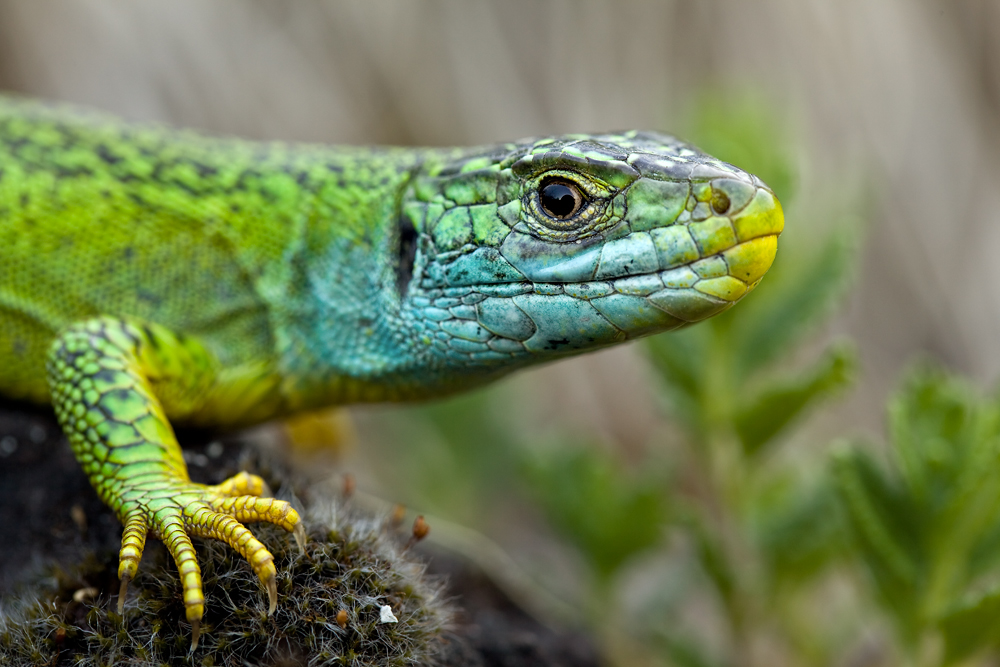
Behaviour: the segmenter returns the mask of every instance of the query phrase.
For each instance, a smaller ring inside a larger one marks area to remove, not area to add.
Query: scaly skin
[[[148,532],[163,540],[178,564],[195,646],[205,599],[190,534],[226,540],[248,560],[275,602],[273,557],[241,523],[266,520],[293,531],[301,525],[294,508],[266,497],[261,479],[244,473],[214,488],[191,483],[171,424],[240,426],[318,406],[364,401],[399,401],[443,395],[495,379],[517,368],[684,326],[727,309],[755,287],[772,262],[784,220],[777,199],[758,179],[667,136],[651,133],[565,136],[469,149],[387,149],[294,145],[219,139],[157,127],[130,125],[100,114],[0,96],[0,395],[52,403],[79,461],[98,493],[124,524],[119,574],[124,587],[135,574]],[[571,189],[572,212],[559,217],[541,192],[556,182]]]

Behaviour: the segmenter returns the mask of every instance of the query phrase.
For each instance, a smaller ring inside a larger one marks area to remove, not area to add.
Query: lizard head
[[[515,366],[592,349],[697,322],[730,308],[757,285],[775,257],[777,238],[783,228],[783,212],[773,193],[758,178],[662,134],[630,132],[610,135],[565,136],[496,147],[480,153],[446,155],[417,174],[403,205],[400,284],[406,317],[421,344],[451,366]]]

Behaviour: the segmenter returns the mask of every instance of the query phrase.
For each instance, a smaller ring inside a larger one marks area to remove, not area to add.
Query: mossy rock
[[[433,665],[440,654],[451,615],[436,581],[424,576],[424,567],[406,556],[386,522],[353,512],[336,501],[325,501],[304,514],[309,539],[304,555],[287,533],[267,525],[254,528],[273,553],[278,573],[279,606],[273,616],[267,617],[267,597],[256,576],[235,551],[212,539],[196,543],[207,602],[199,647],[190,652],[191,627],[184,620],[181,584],[165,550],[151,548],[129,593],[123,619],[115,611],[115,562],[88,561],[75,573],[57,573],[53,583],[34,592],[35,601],[10,612],[0,623],[0,665],[150,666],[180,664],[243,667],[247,665]],[[392,622],[382,611],[387,605],[396,621]]]
[[[215,484],[243,469],[259,474],[286,499],[295,493],[309,509],[304,515],[310,538],[305,559],[286,532],[262,524],[250,527],[276,556],[279,594],[277,612],[266,618],[266,594],[246,563],[230,549],[212,540],[194,540],[205,581],[206,610],[200,647],[192,654],[175,566],[158,540],[149,539],[137,578],[130,587],[123,623],[117,616],[117,555],[122,529],[112,513],[100,502],[74,459],[49,409],[0,401],[0,532],[5,538],[0,554],[0,665],[128,665],[233,665],[258,667],[335,664],[439,664],[448,667],[598,667],[599,659],[591,636],[581,631],[548,629],[515,605],[476,564],[440,550],[403,549],[409,535],[399,535],[383,520],[360,511],[352,502],[338,503],[326,483],[332,471],[318,466],[307,480],[303,468],[292,468],[281,447],[264,433],[218,439],[215,434],[179,433],[193,479]],[[388,603],[399,623],[378,623],[383,605]],[[447,599],[455,601],[456,615],[443,602],[437,581],[448,583]],[[349,615],[343,629],[331,612],[340,605]],[[425,574],[423,561],[428,560],[438,579]]]

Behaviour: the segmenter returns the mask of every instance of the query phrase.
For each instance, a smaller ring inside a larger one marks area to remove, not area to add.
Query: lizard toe
[[[288,502],[266,497],[258,497],[250,495],[246,495],[218,499],[211,502],[212,508],[219,512],[230,515],[242,523],[267,522],[281,527],[287,531],[293,531],[302,523],[298,513]]]
[[[266,498],[251,496],[237,496],[214,500],[212,505],[215,510],[231,515],[238,521],[242,523],[258,522],[262,521],[271,523],[292,532],[300,552],[305,555],[306,534],[298,512],[287,502],[271,498]]]
[[[253,496],[272,495],[271,491],[266,483],[261,477],[243,471],[229,478],[217,485],[208,487],[207,490],[217,493],[224,496]]]
[[[154,526],[157,534],[175,561],[182,584],[183,594],[187,620],[192,626],[192,651],[197,647],[200,631],[200,622],[203,616],[205,599],[202,584],[201,573],[197,560],[195,550],[188,533],[187,518],[185,514],[191,509],[189,504],[183,512],[175,506],[164,508],[157,512],[154,521]],[[206,506],[204,511],[210,511]]]
[[[129,582],[135,578],[145,545],[146,536],[149,529],[149,521],[145,512],[138,508],[133,508],[126,515],[125,525],[122,537],[119,555],[119,562],[118,575],[121,582],[118,599],[117,610],[120,616],[123,612]]]
[[[269,598],[269,615],[276,607],[276,572],[272,555],[264,545],[233,515],[215,510],[208,506],[200,506],[189,513],[185,512],[185,525],[192,535],[220,540],[231,546],[247,560],[267,591]],[[256,501],[282,502],[269,499],[258,499],[247,495],[241,498],[252,498]],[[295,518],[297,522],[297,512]]]

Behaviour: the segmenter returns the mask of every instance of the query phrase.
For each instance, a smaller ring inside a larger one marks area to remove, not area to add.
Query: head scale
[[[757,178],[673,138],[655,133],[632,132],[610,135],[564,136],[496,147],[484,152],[447,155],[428,163],[412,184],[403,205],[400,283],[403,319],[414,340],[438,368],[457,369],[495,367],[498,372],[684,326],[726,310],[755,287],[772,263],[784,219],[775,195]]]

